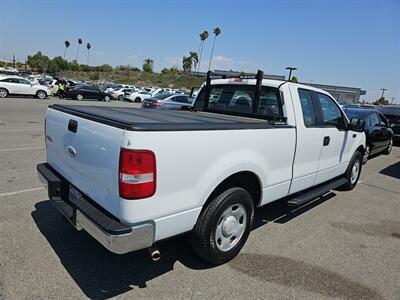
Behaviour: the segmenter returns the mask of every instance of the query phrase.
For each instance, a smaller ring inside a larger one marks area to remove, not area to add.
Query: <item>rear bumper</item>
[[[82,194],[78,197],[69,197],[70,189],[72,185],[46,163],[36,165],[39,178],[43,185],[47,187],[49,198],[55,206],[70,222],[77,230],[83,229],[86,231],[106,248],[110,251],[117,254],[121,254],[142,249],[149,247],[154,243],[155,227],[154,222],[151,221],[130,225],[123,224],[117,219],[96,205],[93,201]]]

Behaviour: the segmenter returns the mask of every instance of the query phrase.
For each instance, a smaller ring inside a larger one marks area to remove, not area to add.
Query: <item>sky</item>
[[[205,43],[202,60],[201,69],[207,70],[213,40],[212,29],[218,26],[222,31],[216,41],[212,69],[231,69],[241,71],[255,71],[259,68],[267,74],[288,75],[284,67],[293,66],[299,68],[293,73],[301,82],[305,82],[358,87],[368,91],[362,100],[373,101],[381,96],[381,88],[386,88],[385,97],[390,100],[394,97],[394,103],[400,103],[400,0],[290,0],[283,1],[185,0],[143,0],[139,1],[117,0],[112,1],[92,0],[0,0],[2,13],[0,20],[0,59],[11,59],[14,52],[18,61],[24,61],[25,57],[40,50],[50,57],[63,55],[65,39],[71,42],[66,59],[75,59],[78,37],[91,44],[90,65],[107,64],[114,65],[129,64],[140,67],[146,57],[155,60],[155,71],[176,65],[181,66],[182,57],[192,51],[199,51],[199,33],[207,29],[211,36]],[[86,63],[87,48],[81,47],[78,62]]]

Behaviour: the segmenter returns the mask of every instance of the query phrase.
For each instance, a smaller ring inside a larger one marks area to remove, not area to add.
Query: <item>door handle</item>
[[[67,146],[66,149],[67,155],[68,153],[71,157],[75,157],[77,156],[77,152],[73,146]]]
[[[329,136],[325,136],[323,140],[323,146],[328,146],[330,142],[330,137]]]

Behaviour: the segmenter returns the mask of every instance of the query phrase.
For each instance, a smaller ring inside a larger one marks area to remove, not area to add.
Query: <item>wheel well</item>
[[[203,209],[208,206],[209,203],[216,197],[224,191],[232,187],[240,187],[248,191],[252,198],[254,202],[255,207],[257,207],[261,200],[261,185],[258,176],[253,173],[249,171],[244,171],[233,174],[221,182],[213,191],[208,198],[206,202],[203,206]]]
[[[364,155],[365,153],[365,148],[361,145],[355,150],[358,151],[362,154]]]

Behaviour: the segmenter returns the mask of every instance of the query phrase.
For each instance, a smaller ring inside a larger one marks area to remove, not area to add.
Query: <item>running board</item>
[[[292,206],[300,206],[309,202],[325,194],[330,191],[330,190],[335,189],[345,184],[348,181],[344,178],[343,177],[336,179],[324,184],[318,186],[312,189],[307,192],[300,194],[291,199],[287,201],[287,205]]]

